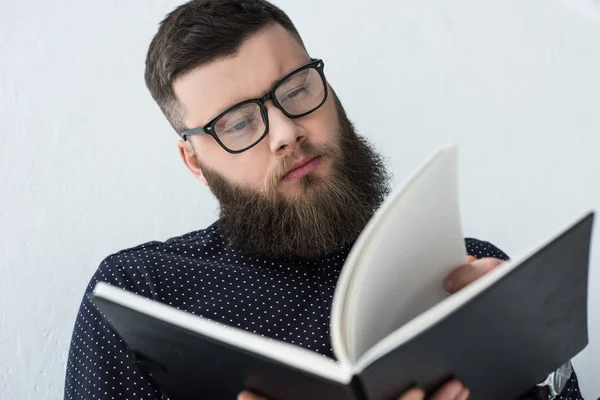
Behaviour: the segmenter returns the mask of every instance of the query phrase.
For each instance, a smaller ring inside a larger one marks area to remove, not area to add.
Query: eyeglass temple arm
[[[207,133],[203,127],[199,127],[197,128],[190,129],[182,132],[182,136],[189,136],[194,135],[205,134]]]

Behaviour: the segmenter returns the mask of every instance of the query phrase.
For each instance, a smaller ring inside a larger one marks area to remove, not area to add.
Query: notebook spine
[[[359,377],[356,375],[354,375],[350,383],[350,385],[352,392],[354,396],[354,400],[368,400],[367,396]]]

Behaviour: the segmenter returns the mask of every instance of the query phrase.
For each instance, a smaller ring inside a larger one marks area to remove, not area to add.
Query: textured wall
[[[109,253],[147,240],[162,239],[204,226],[215,218],[215,204],[209,193],[180,166],[175,147],[175,138],[142,84],[145,51],[159,21],[177,2],[74,1],[0,1],[0,342],[0,399],[55,399],[61,396],[67,351],[74,317],[85,285],[102,258]],[[437,145],[457,140],[461,153],[461,195],[466,234],[492,241],[511,255],[522,250],[585,209],[600,206],[600,110],[600,12],[593,0],[418,1],[348,1],[276,1],[293,16],[313,55],[326,59],[326,72],[359,129],[385,151],[398,181]],[[590,287],[590,346],[574,360],[587,398],[600,397],[600,389],[594,380],[600,367],[600,254],[595,249]]]

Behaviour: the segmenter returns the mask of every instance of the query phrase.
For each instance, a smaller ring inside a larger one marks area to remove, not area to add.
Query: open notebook
[[[431,392],[453,375],[471,389],[471,399],[504,400],[518,397],[587,346],[587,287],[590,246],[594,213],[587,212],[456,294],[449,296],[441,284],[451,270],[466,262],[466,250],[460,220],[457,191],[457,150],[454,145],[439,149],[424,161],[390,196],[367,225],[349,254],[336,288],[331,318],[331,339],[336,361],[294,345],[270,339],[233,327],[229,327],[103,283],[97,283],[91,298],[130,349],[136,361],[149,371],[172,399],[234,399],[241,390],[249,389],[272,400],[341,399],[391,399],[415,384]]]

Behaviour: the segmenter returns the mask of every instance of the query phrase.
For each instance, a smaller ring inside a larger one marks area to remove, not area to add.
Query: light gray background
[[[216,216],[216,204],[209,192],[185,170],[176,153],[176,137],[147,92],[143,80],[145,52],[159,22],[179,1],[0,1],[0,277],[0,399],[54,399],[62,397],[65,363],[74,319],[84,288],[102,258],[110,253],[148,240],[163,239],[207,226]],[[451,142],[459,143],[461,203],[465,234],[492,242],[510,254],[520,252],[582,212],[600,205],[600,8],[593,0],[468,0],[442,1],[279,0],[275,2],[291,15],[313,56],[325,59],[327,75],[360,132],[372,139],[388,158],[397,182],[401,180],[436,147]],[[590,346],[575,359],[584,394],[591,399],[600,396],[597,381],[600,361],[600,236],[595,237],[590,288]]]

